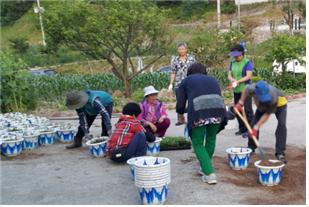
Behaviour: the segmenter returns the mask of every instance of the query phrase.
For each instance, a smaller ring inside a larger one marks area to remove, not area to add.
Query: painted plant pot
[[[39,131],[39,136],[38,140],[39,146],[46,146],[54,144],[55,140],[55,132],[53,131],[41,131],[40,133]]]
[[[147,156],[135,161],[134,169],[135,181],[135,186],[137,186],[142,204],[152,205],[157,204],[163,204],[167,200],[168,190],[168,185],[171,181],[171,177],[170,160],[164,157],[151,157]]]
[[[160,138],[155,138],[157,139],[153,142],[147,142],[147,150],[146,154],[150,156],[155,156],[159,154],[160,150],[160,142],[163,140]]]
[[[237,147],[231,147],[233,148],[229,148],[225,151],[228,153],[228,163],[230,167],[234,170],[244,170],[248,167],[250,158],[250,153],[253,151],[249,148]]]
[[[23,147],[25,150],[33,150],[37,148],[38,148],[39,135],[35,135],[35,134],[33,135],[24,135],[23,138],[24,138]]]
[[[76,135],[76,130],[72,129],[69,129],[65,130],[57,130],[56,134],[58,139],[62,142],[65,143],[72,142],[74,139],[75,133]]]
[[[162,186],[154,187],[146,188],[148,187],[142,188],[138,188],[141,201],[142,204],[147,205],[157,205],[164,204],[167,199],[168,193],[168,185],[164,185]]]
[[[90,147],[89,148],[90,154],[94,156],[95,157],[104,157],[107,149],[107,141],[108,137],[97,137],[99,138],[94,138],[90,140],[89,139],[86,143],[86,145]]]
[[[11,157],[17,156],[18,155],[22,152],[23,148],[23,143],[24,139],[19,137],[14,140],[15,139],[10,139],[4,140],[6,139],[1,140],[1,153],[6,156]]]
[[[257,167],[257,172],[259,180],[260,183],[265,186],[271,186],[278,185],[280,182],[282,178],[283,172],[282,174],[282,170],[285,165],[283,162],[282,165],[276,166],[264,166],[260,165],[261,161],[261,160],[255,162],[255,166]],[[276,163],[280,162],[282,161],[274,160],[269,160],[269,162]]]

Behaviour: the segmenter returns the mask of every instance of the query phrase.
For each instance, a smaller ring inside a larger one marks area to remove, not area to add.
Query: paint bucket
[[[23,148],[23,141],[24,139],[22,138],[10,135],[10,138],[2,139],[1,140],[1,153],[6,156],[11,157],[17,156],[18,155],[22,152]]]
[[[244,170],[248,167],[250,158],[250,153],[253,151],[249,148],[237,147],[231,147],[230,149],[229,147],[226,151],[228,154],[228,163],[230,167],[234,170]]]
[[[146,154],[150,156],[157,156],[159,154],[160,150],[160,142],[163,140],[160,138],[155,138],[157,139],[153,142],[147,142],[147,150]]]
[[[87,141],[86,144],[89,148],[89,153],[95,157],[103,157],[105,155],[107,148],[107,141],[108,137],[98,137]]]
[[[270,163],[278,164],[279,162],[283,164],[276,166],[263,166],[259,163],[261,163],[261,160],[255,162],[255,166],[257,167],[257,172],[259,180],[260,183],[265,186],[271,186],[278,185],[280,182],[282,178],[282,170],[285,165],[285,164],[278,160],[269,160]]]
[[[142,159],[138,159],[135,163],[134,174],[135,172],[135,185],[137,186],[140,197],[142,204],[150,205],[159,204],[163,204],[167,200],[168,190],[168,185],[171,181],[171,176],[170,161],[168,158],[160,157],[143,157]]]

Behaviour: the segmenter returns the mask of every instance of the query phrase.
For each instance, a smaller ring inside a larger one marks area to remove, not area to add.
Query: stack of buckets
[[[132,158],[134,162],[133,167],[134,165],[134,176],[135,186],[137,186],[142,204],[150,205],[157,204],[163,204],[167,200],[168,192],[168,185],[171,181],[171,174],[170,159],[163,157],[155,157],[147,156],[149,157]]]

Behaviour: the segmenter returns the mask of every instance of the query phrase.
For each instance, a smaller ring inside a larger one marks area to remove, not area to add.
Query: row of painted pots
[[[33,150],[37,148],[39,147],[37,146],[46,146],[54,144],[55,140],[59,140],[64,143],[72,141],[76,132],[75,130],[71,129],[72,130],[56,131],[50,131],[38,132],[36,135],[35,133],[23,135],[19,134],[11,135],[13,134],[10,134],[6,136],[16,137],[12,140],[1,139],[1,152],[3,155],[11,157],[19,155],[22,151],[23,150]]]
[[[131,174],[134,179],[135,185],[138,189],[138,191],[142,204],[149,205],[159,204],[163,204],[167,200],[168,190],[168,185],[171,181],[171,176],[170,159],[162,157],[142,156],[143,157],[137,157],[129,159],[127,163],[129,166]]]
[[[258,160],[254,164],[257,169],[257,173],[259,180],[260,183],[265,186],[272,186],[277,185],[280,183],[282,176],[282,170],[285,165],[282,162],[282,165],[276,166],[264,166],[260,165],[261,161],[262,160]],[[253,151],[249,148],[235,147],[231,147],[233,148],[228,148],[226,151],[228,155],[228,163],[230,167],[234,170],[244,170],[248,167],[250,158],[250,153]],[[275,160],[269,160],[269,162],[279,162],[281,161]]]
[[[90,140],[87,141],[86,144],[89,148],[89,151],[92,156],[97,157],[104,157],[106,153],[107,149],[107,143],[108,137],[97,137],[99,138],[94,138]],[[147,149],[146,154],[150,156],[156,156],[159,154],[160,150],[160,142],[163,140],[160,138],[158,138],[154,141],[156,142],[147,142]]]

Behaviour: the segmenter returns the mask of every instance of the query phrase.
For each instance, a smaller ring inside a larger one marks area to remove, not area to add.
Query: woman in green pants
[[[223,99],[221,95],[220,87],[218,83],[213,77],[207,76],[206,69],[202,64],[194,64],[189,67],[187,77],[181,82],[177,92],[178,94],[177,98],[176,111],[179,114],[183,115],[186,107],[186,102],[188,102],[188,122],[187,124],[195,153],[200,163],[201,168],[202,180],[209,184],[213,184],[217,183],[215,172],[212,163],[212,157],[215,151],[216,135],[220,125],[226,113]]]

